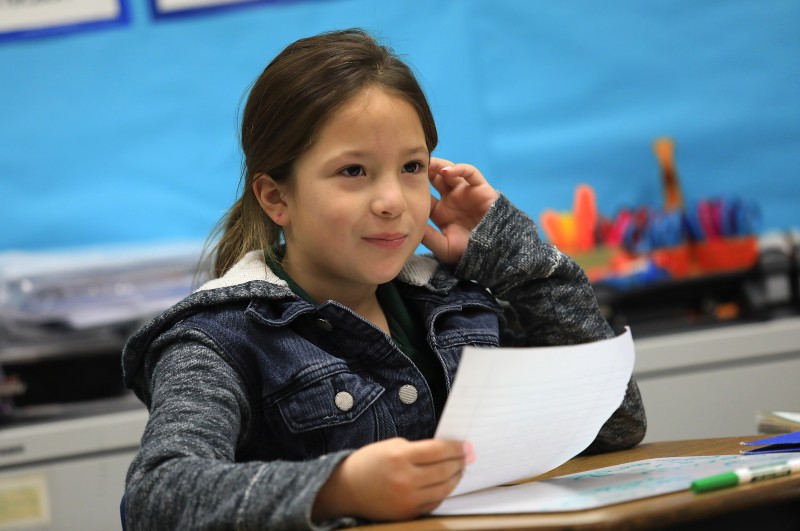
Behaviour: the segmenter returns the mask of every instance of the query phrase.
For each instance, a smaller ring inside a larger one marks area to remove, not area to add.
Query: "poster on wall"
[[[151,4],[153,9],[153,13],[156,18],[185,15],[194,14],[214,10],[262,4],[271,4],[279,0],[151,0]]]
[[[96,29],[102,27],[124,25],[129,22],[128,0],[0,0],[0,41],[37,37]]]

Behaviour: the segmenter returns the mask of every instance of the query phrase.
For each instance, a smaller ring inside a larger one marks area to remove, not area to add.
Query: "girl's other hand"
[[[374,520],[393,520],[413,518],[428,513],[437,507],[455,487],[462,476],[465,465],[475,459],[469,446],[461,442],[433,439],[412,442],[402,438],[393,438],[364,446],[347,457],[337,468],[319,492],[313,508],[313,519],[317,522],[343,516],[356,516]]]
[[[497,193],[477,168],[468,164],[454,164],[447,160],[431,157],[429,169],[429,179],[440,197],[431,197],[431,207],[430,218],[439,231],[428,225],[422,242],[442,262],[453,264],[457,263],[465,251],[471,231],[480,221],[497,198]]]

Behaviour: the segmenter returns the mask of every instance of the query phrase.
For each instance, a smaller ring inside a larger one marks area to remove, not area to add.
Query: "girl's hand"
[[[439,229],[438,231],[429,225],[426,229],[422,242],[440,261],[451,264],[457,263],[465,251],[470,234],[497,198],[497,192],[492,188],[478,169],[469,164],[454,164],[447,160],[431,157],[429,169],[429,178],[434,188],[438,191],[440,198],[431,197],[431,209],[430,218]]]
[[[470,447],[461,442],[432,439],[417,441],[410,441],[400,438],[393,438],[364,446],[347,457],[337,468],[319,492],[312,511],[313,519],[318,522],[342,516],[356,516],[374,520],[386,520],[409,519],[429,512],[436,508],[455,487],[460,479],[468,459],[474,460]]]

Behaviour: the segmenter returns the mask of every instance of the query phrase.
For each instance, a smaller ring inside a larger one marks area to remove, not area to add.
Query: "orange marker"
[[[597,223],[597,211],[595,194],[593,190],[590,186],[584,184],[578,186],[575,193],[574,208],[575,227],[576,233],[575,241],[577,250],[583,252],[591,251],[594,247],[595,243],[595,231]]]

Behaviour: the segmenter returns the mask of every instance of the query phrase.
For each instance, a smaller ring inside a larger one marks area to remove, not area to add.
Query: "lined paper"
[[[630,330],[626,327],[625,333],[614,338],[580,345],[526,348],[465,348],[453,385],[436,432],[435,438],[469,441],[474,446],[476,461],[467,467],[463,477],[452,496],[542,474],[562,464],[582,451],[593,441],[603,424],[621,404],[633,369],[635,354]]]

